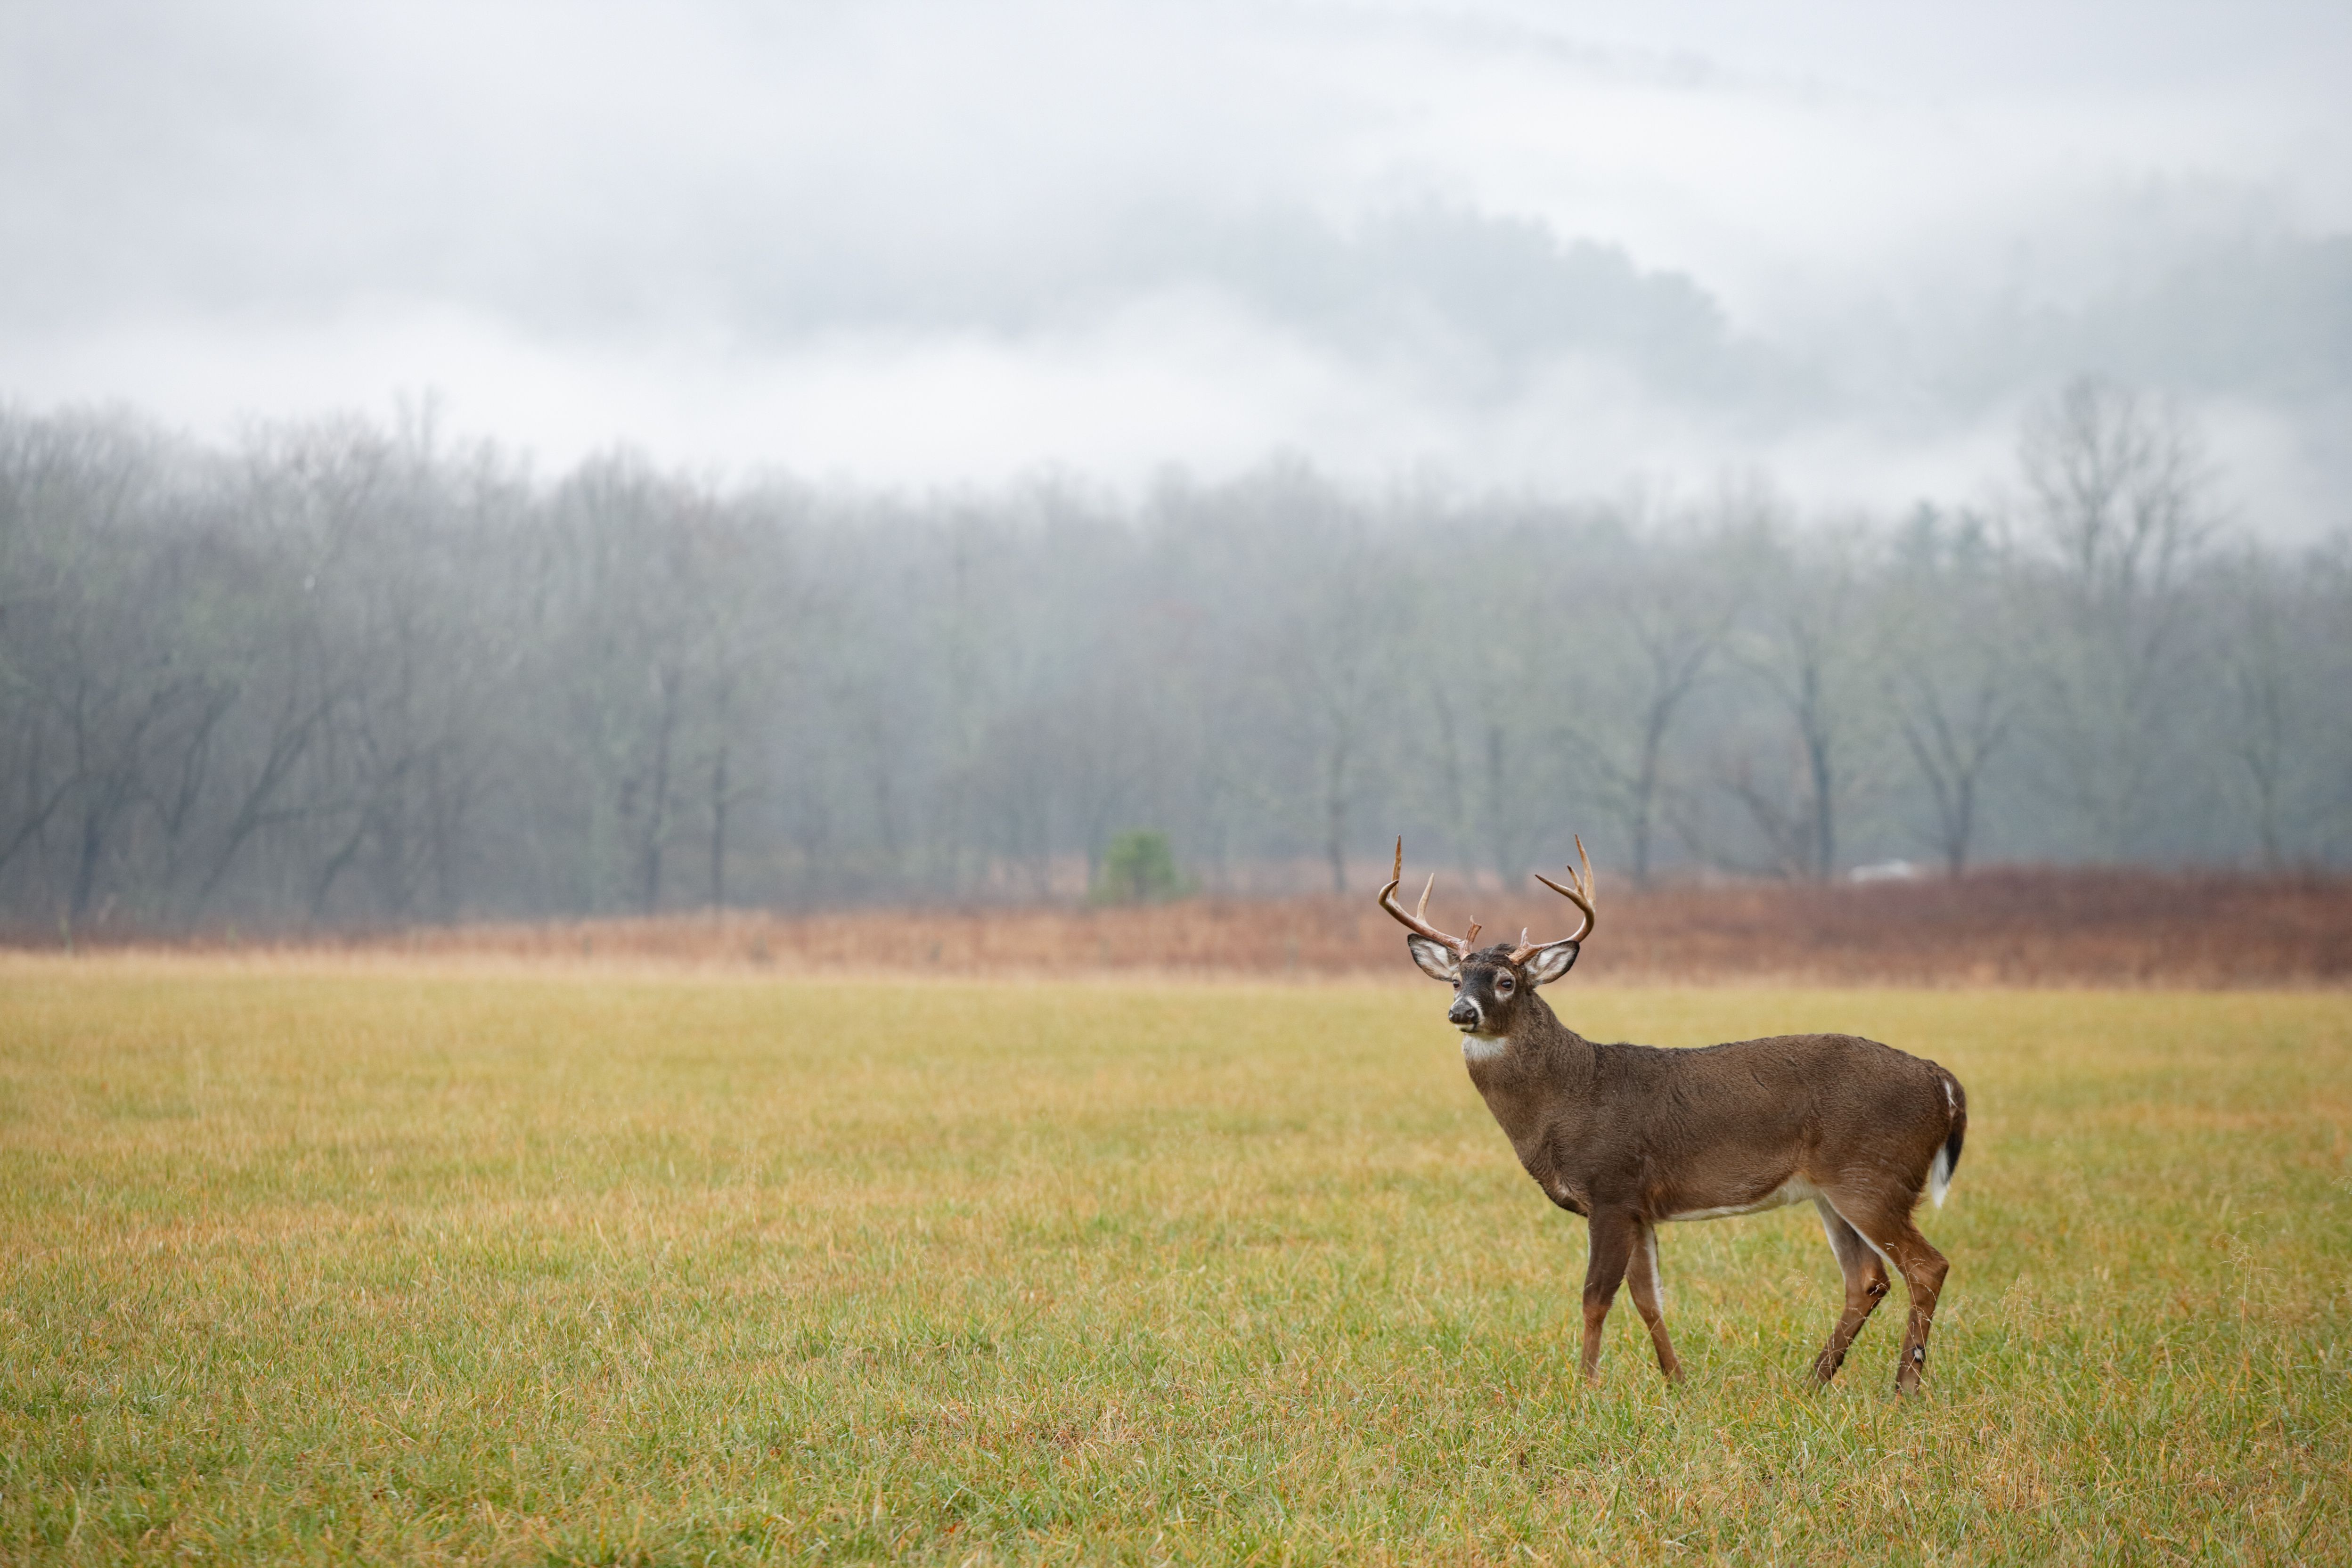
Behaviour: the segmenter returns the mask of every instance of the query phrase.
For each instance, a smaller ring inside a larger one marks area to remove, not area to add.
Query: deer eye
[[[1505,975],[1497,978],[1495,984],[1495,989],[1497,994],[1507,994],[1513,990],[1515,983],[1510,976]]]

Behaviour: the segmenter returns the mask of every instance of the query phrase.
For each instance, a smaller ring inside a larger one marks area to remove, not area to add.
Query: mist
[[[561,470],[617,443],[673,468],[914,490],[1069,474],[1137,501],[1171,468],[1224,483],[1285,454],[1361,488],[1425,480],[1575,498],[1766,472],[1798,506],[1897,513],[1923,497],[1987,499],[2024,409],[2075,375],[2098,374],[2177,397],[2197,419],[2247,527],[2281,542],[2313,542],[2345,526],[2352,420],[2352,120],[2340,106],[2352,22],[2335,5],[1980,7],[1952,16],[1885,8],[1486,5],[14,5],[0,22],[0,395],[31,409],[124,402],[200,443],[229,443],[256,425],[432,403],[447,424]]]
[[[1988,860],[2329,868],[2352,853],[2352,549],[2273,546],[2232,521],[2195,425],[2179,404],[2111,382],[2079,380],[2033,406],[2015,436],[2005,508],[1921,505],[1896,518],[1811,515],[1764,480],[1573,501],[1423,485],[1361,491],[1294,458],[1216,483],[1168,474],[1139,502],[1062,478],[913,499],[775,480],[730,488],[616,450],[543,478],[497,447],[448,439],[429,416],[278,426],[205,447],[123,415],[0,418],[0,916],[30,931],[362,923],[702,909],[1072,900],[1116,892],[1115,854],[1157,858],[1157,893],[1362,892],[1399,832],[1470,884],[1509,889],[1583,838],[1616,878],[1959,875]]]
[[[2352,16],[2328,4],[1990,5],[1953,14],[1851,5],[1221,4],[220,4],[14,5],[0,19],[0,915],[20,928],[416,921],[710,907],[1092,897],[1113,844],[1150,842],[1166,889],[1357,889],[1402,829],[1460,876],[1503,887],[1584,838],[1625,876],[1830,879],[1896,860],[1958,874],[1988,860],[2339,867],[2352,852]]]

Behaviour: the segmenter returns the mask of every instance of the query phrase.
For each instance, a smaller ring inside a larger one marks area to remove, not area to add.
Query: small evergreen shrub
[[[1114,836],[1105,851],[1092,894],[1096,902],[1128,903],[1157,901],[1176,897],[1187,890],[1176,867],[1166,834],[1156,830],[1130,829]]]

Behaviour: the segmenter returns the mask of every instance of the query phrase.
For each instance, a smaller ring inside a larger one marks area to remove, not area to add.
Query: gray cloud
[[[2306,434],[2347,401],[2352,128],[2338,104],[2352,20],[2330,5],[1974,6],[1964,16],[1863,5],[404,5],[34,3],[0,18],[0,396],[129,398],[199,426],[439,385],[465,423],[563,456],[624,436],[677,460],[788,464],[882,479],[984,477],[1049,460],[1127,477],[1171,460],[1214,468],[1285,446],[1367,478],[1433,462],[1473,479],[1598,484],[1636,470],[1764,461],[1826,498],[1899,500],[1905,487],[1967,484],[2019,399],[2074,369],[2106,369],[2213,402],[2263,464],[2303,467],[2271,487],[2302,528],[2326,525],[2324,445]]]

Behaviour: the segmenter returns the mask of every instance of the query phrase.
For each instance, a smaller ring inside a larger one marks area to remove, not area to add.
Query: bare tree
[[[1950,526],[1933,508],[1922,505],[1907,525],[1893,580],[1882,589],[1881,665],[1887,700],[1927,792],[1932,816],[1931,841],[1951,877],[1964,875],[1979,829],[1985,777],[2015,732],[2024,696],[2003,563],[1980,519],[1964,513]]]
[[[545,556],[548,671],[563,691],[564,729],[559,742],[586,789],[573,797],[586,830],[574,851],[576,885],[594,906],[657,910],[664,895],[666,855],[680,827],[691,676],[700,616],[693,535],[712,502],[682,481],[659,474],[632,455],[612,455],[583,466],[556,495]]]
[[[1333,892],[1348,890],[1346,855],[1357,825],[1353,815],[1377,767],[1381,716],[1392,690],[1383,637],[1395,617],[1395,601],[1366,542],[1343,543],[1316,580],[1300,585],[1299,603],[1274,631],[1256,686],[1273,718],[1281,749],[1292,758],[1290,777],[1262,790],[1261,797],[1276,817],[1296,825],[1315,846],[1328,870]]]
[[[1545,535],[1523,522],[1465,519],[1447,550],[1414,571],[1409,621],[1395,626],[1394,636],[1421,652],[1400,666],[1412,698],[1428,715],[1427,724],[1391,722],[1391,754],[1420,774],[1417,804],[1443,832],[1460,875],[1475,884],[1481,868],[1505,888],[1523,881],[1555,819],[1565,780],[1560,733],[1573,710],[1570,688],[1584,629],[1562,606],[1563,573]]]
[[[1654,526],[1650,538],[1617,569],[1577,584],[1570,595],[1578,614],[1598,622],[1601,633],[1579,647],[1577,702],[1564,727],[1567,738],[1625,835],[1634,885],[1645,888],[1653,876],[1656,837],[1669,785],[1669,748],[1678,724],[1722,653],[1739,611],[1738,574],[1725,569],[1726,559],[1747,554],[1736,512],[1729,504],[1713,518]]]
[[[1784,751],[1793,762],[1793,795],[1778,788],[1774,770],[1759,767],[1757,748],[1734,744],[1721,782],[1775,847],[1777,859],[1798,874],[1826,880],[1838,864],[1838,820],[1864,779],[1877,704],[1871,700],[1864,540],[1853,530],[1799,536],[1784,533],[1768,512],[1748,535],[1738,568],[1746,577],[1744,619],[1731,643],[1731,654],[1751,684],[1786,725],[1778,739],[1762,742],[1765,754]]]
[[[2176,406],[2110,382],[2083,377],[2028,415],[2019,443],[2028,522],[2052,553],[2051,601],[2039,611],[2036,660],[2043,689],[2041,747],[2054,765],[2061,795],[2079,813],[2099,854],[2123,858],[2146,837],[2142,817],[2166,773],[2157,763],[2168,741],[2163,712],[2187,647],[2182,623],[2181,574],[2215,526],[2210,476],[2192,430]]]
[[[2216,521],[2206,497],[2211,479],[2194,433],[2178,405],[2103,378],[2082,376],[2028,416],[2021,436],[2020,460],[2032,516],[2057,554],[2074,590],[2088,600],[2128,603],[2160,595],[2175,584],[2182,568],[2210,534]]]
[[[4,549],[8,587],[0,591],[0,685],[11,699],[21,817],[0,839],[0,862],[43,843],[53,824],[62,828],[61,917],[73,925],[88,918],[110,873],[151,900],[161,890],[132,865],[139,816],[158,796],[158,776],[186,771],[205,751],[226,700],[199,653],[201,620],[184,614],[202,590],[190,580],[191,553],[172,537],[161,444],[150,432],[121,418],[96,416],[9,430],[0,491],[0,549]]]
[[[2339,728],[2341,704],[2327,700],[2349,674],[2331,660],[2329,602],[2334,588],[2341,616],[2342,578],[2324,553],[2290,566],[2252,550],[2241,550],[2218,565],[2208,584],[2214,604],[2202,620],[2214,644],[2214,658],[2225,682],[2219,746],[2234,763],[2231,794],[2243,803],[2261,864],[2267,869],[2279,869],[2293,858],[2292,840],[2324,818],[2326,805],[2308,788],[2317,758],[2326,752],[2331,717]]]
[[[1062,482],[923,498],[814,490],[780,481],[737,494],[607,454],[536,483],[517,465],[406,425],[341,419],[263,430],[226,451],[166,439],[119,415],[0,416],[0,917],[11,921],[412,919],[1064,891],[1062,869],[1126,828],[1155,828],[1216,888],[1270,887],[1304,859],[1334,889],[1388,825],[1443,829],[1465,874],[1516,880],[1563,810],[1607,813],[1640,879],[1684,849],[1732,869],[1809,877],[1921,839],[1957,872],[1995,842],[2003,853],[2339,859],[2352,843],[2352,617],[2344,551],[2207,550],[2218,510],[2187,422],[2155,398],[2084,382],[2037,410],[2020,440],[2021,489],[2000,533],[1927,512],[1909,531],[1800,529],[1759,486],[1675,518],[1429,488],[1352,496],[1294,461],[1215,486],[1171,480],[1134,509]]]

